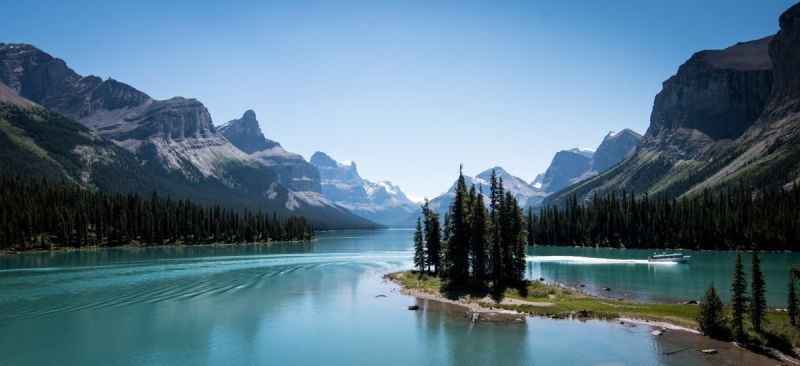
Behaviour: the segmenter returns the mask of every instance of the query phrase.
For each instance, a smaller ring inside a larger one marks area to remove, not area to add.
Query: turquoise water
[[[712,281],[725,302],[729,300],[735,252],[683,251],[685,255],[691,255],[689,264],[659,263],[648,263],[646,258],[654,253],[646,250],[628,249],[623,250],[613,249],[535,246],[529,248],[528,277],[561,282],[576,286],[585,285],[585,291],[605,296],[627,298],[643,301],[660,301],[675,302],[699,299]],[[775,307],[785,307],[787,294],[788,270],[790,265],[800,266],[800,253],[773,253],[761,253],[762,267],[766,282],[768,305]],[[741,253],[749,283],[751,253]],[[606,287],[612,288],[610,292],[602,291]]]
[[[89,250],[0,256],[0,365],[352,365],[478,365],[621,364],[625,365],[712,364],[691,351],[665,355],[681,346],[651,335],[647,326],[631,327],[604,321],[585,322],[531,318],[524,324],[469,323],[460,312],[398,294],[395,286],[380,279],[385,272],[410,268],[411,231],[391,231],[323,233],[314,243],[168,248]],[[605,274],[587,264],[533,261],[529,266],[530,275],[588,282],[592,279],[616,287],[640,288],[629,279]],[[640,266],[619,265],[606,271],[624,270],[642,275],[663,270]],[[407,311],[408,304],[420,303],[421,311]],[[587,254],[553,249],[553,254]],[[552,249],[535,248],[533,254]]]

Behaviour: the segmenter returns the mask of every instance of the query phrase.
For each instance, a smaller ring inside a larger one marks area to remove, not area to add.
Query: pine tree
[[[489,228],[490,232],[489,236],[490,242],[490,263],[491,277],[495,288],[498,289],[502,286],[503,278],[502,261],[503,253],[502,249],[500,225],[499,219],[500,203],[502,196],[502,189],[499,185],[495,170],[492,170],[490,178],[490,217]]]
[[[414,236],[414,264],[416,268],[418,268],[421,273],[425,271],[426,262],[425,249],[424,245],[421,219],[418,216],[416,226],[416,230]]]
[[[734,335],[737,340],[741,341],[745,339],[744,326],[743,322],[748,300],[746,294],[747,286],[741,257],[741,253],[737,251],[734,264],[734,273],[731,286],[732,302],[732,310],[731,327]]]
[[[482,190],[475,198],[472,209],[471,222],[471,236],[470,241],[471,245],[472,267],[473,277],[476,284],[481,287],[485,284],[486,280],[487,258],[486,244],[487,228],[487,214],[483,199]]]
[[[447,276],[450,283],[455,286],[463,285],[469,277],[469,240],[470,236],[468,210],[468,192],[466,186],[465,179],[460,167],[456,188],[454,200],[450,207],[449,236],[445,255],[446,267],[448,267]]]
[[[787,307],[787,311],[791,325],[797,325],[798,305],[798,299],[796,293],[795,283],[795,279],[790,270],[788,286]]]
[[[423,206],[424,228],[424,238],[426,245],[426,250],[429,270],[432,270],[433,273],[437,275],[442,264],[441,231],[438,215],[429,208],[429,201],[426,199]]]
[[[518,207],[517,201],[515,199],[512,206],[513,210],[514,222],[513,228],[514,232],[514,241],[513,245],[514,253],[514,268],[513,266],[515,284],[519,287],[526,287],[525,280],[525,273],[527,262],[527,232],[522,209]]]
[[[750,313],[753,329],[757,332],[761,332],[763,323],[765,319],[766,306],[765,285],[765,280],[760,268],[760,258],[758,250],[754,250],[752,257],[752,264],[751,268],[752,272],[751,297],[750,304]]]
[[[699,306],[699,311],[697,315],[697,321],[702,332],[711,337],[723,337],[725,333],[724,305],[722,301],[719,297],[712,282],[701,299]]]

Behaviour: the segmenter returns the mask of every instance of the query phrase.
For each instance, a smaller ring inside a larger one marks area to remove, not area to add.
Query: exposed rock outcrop
[[[557,152],[548,168],[539,179],[541,184],[536,188],[549,194],[559,191],[568,186],[592,177],[609,169],[633,153],[642,136],[628,128],[618,132],[612,131],[606,135],[596,151],[577,148]]]
[[[732,140],[741,136],[760,115],[771,90],[773,79],[772,65],[767,52],[771,36],[755,41],[740,43],[723,50],[710,50],[698,52],[679,68],[677,73],[664,82],[662,91],[655,97],[650,126],[642,141],[642,148],[657,151],[665,157],[672,159],[702,158],[708,147],[716,141],[724,139]]]
[[[410,227],[411,223],[406,220],[409,215],[419,209],[418,205],[410,200],[402,191],[399,186],[395,185],[388,181],[372,182],[361,177],[358,173],[356,164],[352,161],[339,162],[322,152],[315,152],[309,161],[319,170],[322,184],[322,192],[334,202],[358,215],[390,227]]]
[[[254,111],[248,109],[240,119],[234,119],[219,127],[220,133],[229,141],[238,148],[263,164],[275,170],[281,182],[291,190],[299,192],[312,192],[321,193],[321,184],[319,172],[316,167],[306,161],[302,156],[287,151],[277,142],[266,138],[262,132]]]
[[[655,99],[650,126],[633,156],[603,174],[572,186],[549,198],[546,203],[560,203],[573,194],[587,200],[592,194],[624,189],[639,194],[663,193],[671,197],[694,194],[703,190],[719,188],[729,184],[741,184],[757,189],[772,186],[790,186],[800,178],[800,59],[800,4],[796,4],[781,15],[779,22],[780,30],[776,35],[753,41],[739,43],[723,50],[703,51],[696,53],[667,81]]]
[[[272,168],[239,150],[217,131],[206,108],[197,100],[178,97],[159,101],[128,85],[112,79],[103,80],[95,76],[81,76],[67,66],[65,62],[46,53],[31,45],[0,43],[0,83],[8,88],[1,91],[8,101],[16,95],[68,118],[65,122],[49,115],[50,120],[58,120],[65,134],[63,138],[70,141],[81,141],[78,137],[110,141],[123,149],[113,150],[115,156],[128,156],[117,160],[93,158],[112,156],[89,144],[53,151],[54,156],[86,154],[56,174],[74,177],[88,185],[109,191],[158,191],[178,197],[191,198],[199,202],[269,210],[282,215],[302,215],[307,217],[316,228],[377,228],[381,226],[354,215],[323,197],[313,182],[291,181],[295,188],[300,185],[318,192],[295,192],[287,188]],[[58,171],[57,166],[16,148],[8,154],[30,158],[33,166],[53,168],[32,170],[32,175],[46,174],[48,170]],[[53,139],[52,131],[33,131],[33,125],[15,122],[29,129],[21,136],[33,135],[35,145],[36,134],[48,133],[47,139]],[[75,129],[69,120],[77,121],[89,130]],[[134,179],[118,179],[133,173],[137,174]],[[91,165],[77,173],[72,171],[77,167]],[[105,169],[98,173],[97,166]]]

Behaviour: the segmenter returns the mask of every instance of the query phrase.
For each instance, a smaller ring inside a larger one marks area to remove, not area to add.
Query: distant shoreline
[[[93,250],[120,249],[128,249],[173,248],[196,247],[211,247],[234,246],[253,245],[276,244],[301,243],[309,243],[314,242],[318,239],[315,237],[309,240],[268,241],[264,242],[248,242],[226,243],[214,243],[192,244],[179,243],[173,244],[150,245],[136,244],[129,244],[113,246],[99,246],[95,245],[78,247],[58,247],[50,248],[0,249],[0,255],[15,255],[27,253],[66,252]]]
[[[603,249],[626,250],[645,250],[654,252],[675,251],[706,252],[737,252],[737,251],[745,253],[754,252],[750,249],[735,250],[731,249],[701,249],[679,248],[653,248],[631,247],[608,247],[593,245],[595,246],[589,245],[584,246],[578,245],[566,245],[544,244],[529,244],[528,247],[568,248],[578,249]],[[760,253],[796,253],[800,251],[782,250],[759,250]]]

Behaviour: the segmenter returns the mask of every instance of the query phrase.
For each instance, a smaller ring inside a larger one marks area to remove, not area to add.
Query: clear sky
[[[354,159],[362,176],[371,180],[392,180],[408,194],[434,196],[450,187],[461,162],[469,175],[497,165],[529,181],[545,169],[556,151],[573,147],[595,148],[608,131],[628,128],[645,133],[653,100],[661,85],[695,50],[721,48],[777,32],[778,16],[795,2],[782,0],[564,1],[277,1],[273,2],[195,1],[8,1],[4,4],[0,42],[29,42],[64,60],[79,73],[110,77],[128,83],[158,99],[180,96],[197,98],[206,105],[217,125],[241,116],[246,109],[255,110],[266,136],[308,159],[315,150],[325,151],[337,160]]]

